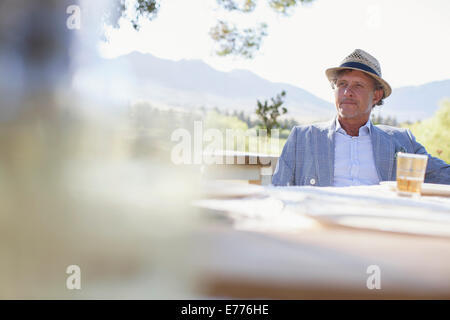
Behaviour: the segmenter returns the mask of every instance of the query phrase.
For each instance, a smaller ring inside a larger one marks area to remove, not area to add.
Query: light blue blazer
[[[334,179],[334,154],[335,118],[331,121],[309,125],[296,126],[292,129],[277,164],[271,183],[276,186],[299,185],[332,186]],[[427,154],[429,158],[424,182],[431,183],[450,184],[450,166],[442,160],[428,154],[424,147],[418,142],[409,130],[383,125],[372,126],[371,137],[375,164],[380,181],[396,181],[396,152]]]

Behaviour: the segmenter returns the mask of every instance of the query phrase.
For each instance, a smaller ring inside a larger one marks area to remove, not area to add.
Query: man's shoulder
[[[325,131],[329,130],[332,125],[333,124],[329,121],[324,121],[326,122],[320,122],[309,124],[299,125],[294,127],[293,130],[294,131],[298,134],[302,134],[307,132],[316,131]]]
[[[408,135],[409,137],[408,129],[406,128],[393,127],[393,126],[378,124],[379,125],[374,125],[374,127],[389,135],[394,136],[403,136]]]

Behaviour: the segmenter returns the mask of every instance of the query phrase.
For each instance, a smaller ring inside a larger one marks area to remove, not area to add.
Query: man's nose
[[[344,92],[343,92],[345,96],[351,96],[353,95],[353,91],[351,90],[350,86],[346,86],[348,87],[345,87]]]

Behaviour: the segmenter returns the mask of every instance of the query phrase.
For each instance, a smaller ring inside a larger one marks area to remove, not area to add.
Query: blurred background
[[[178,127],[193,132],[194,121],[203,121],[204,128],[227,129],[280,129],[277,147],[266,151],[278,156],[292,127],[298,124],[331,119],[334,113],[333,95],[324,75],[325,68],[335,65],[356,48],[367,50],[380,60],[385,77],[394,87],[393,96],[373,112],[373,122],[410,128],[431,154],[450,162],[450,48],[447,40],[450,24],[446,13],[450,9],[448,1],[388,1],[272,0],[98,0],[94,1],[70,0],[0,0],[0,284],[0,298],[191,298],[201,294],[199,271],[191,257],[201,251],[206,260],[209,248],[195,240],[195,230],[202,222],[202,216],[189,204],[200,196],[201,172],[199,166],[179,166],[171,162],[172,134]],[[80,266],[82,290],[67,290],[67,270],[70,265]]]

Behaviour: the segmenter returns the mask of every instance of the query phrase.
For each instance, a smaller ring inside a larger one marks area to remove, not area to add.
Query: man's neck
[[[359,136],[359,129],[367,123],[368,119],[364,120],[357,120],[345,119],[345,120],[338,118],[338,120],[341,126],[349,136]]]

